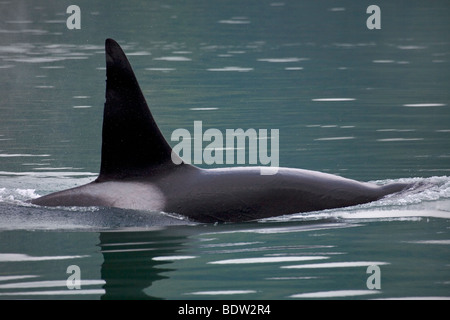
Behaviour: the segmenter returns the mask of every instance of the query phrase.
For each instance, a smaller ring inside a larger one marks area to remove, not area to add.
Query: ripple
[[[103,289],[82,289],[80,290],[62,290],[40,291],[17,292],[14,292],[0,293],[0,296],[55,296],[55,297],[67,295],[101,295],[105,294],[106,291]]]
[[[75,259],[88,257],[90,257],[86,255],[64,256],[30,256],[26,254],[10,253],[0,253],[0,262],[20,262],[41,261],[62,260]]]
[[[303,261],[318,260],[329,259],[329,257],[323,256],[302,256],[296,257],[289,256],[285,257],[268,257],[250,258],[234,259],[222,260],[210,262],[207,264],[246,264],[267,263],[291,262],[298,261]]]
[[[31,46],[29,45],[23,44],[25,45],[16,45],[0,46],[0,53],[10,53],[21,54],[29,52],[29,51],[31,48]]]
[[[59,177],[63,178],[67,177],[84,176],[97,176],[98,174],[99,173],[81,172],[50,172],[52,171],[46,172],[16,172],[4,171],[0,171],[0,175],[9,176],[23,176],[44,177]],[[47,156],[49,155],[44,155]]]
[[[426,47],[425,46],[409,45],[401,45],[397,46],[398,49],[405,50],[417,50],[426,49]]]
[[[327,9],[332,12],[341,12],[346,11],[346,8],[344,7],[335,7]]]
[[[408,243],[423,244],[429,244],[446,245],[450,245],[450,240],[424,240],[420,241],[408,241]]]
[[[4,284],[0,285],[0,289],[13,289],[38,288],[61,287],[67,287],[67,280],[50,280],[48,281],[38,281],[24,282]],[[80,280],[80,286],[101,285],[105,284],[105,280]]]
[[[230,67],[218,68],[211,68],[207,69],[208,71],[219,72],[247,72],[255,70],[252,68],[247,68],[231,66]]]
[[[185,293],[188,295],[228,295],[247,294],[256,293],[256,291],[252,290],[218,290],[214,291],[201,291],[189,293]]]
[[[5,21],[5,23],[12,24],[30,24],[34,22],[30,20],[7,20],[9,21]]]
[[[231,24],[235,25],[246,24],[250,24],[250,22],[247,17],[234,17],[230,19],[220,20],[219,19],[218,23],[223,24]]]
[[[66,167],[41,167],[37,168],[33,168],[33,170],[50,170],[48,171],[53,170],[51,171],[56,170],[75,170],[80,169],[82,168]]]
[[[16,276],[0,276],[0,281],[4,281],[19,280],[24,279],[35,278],[39,276],[33,275],[18,275]]]
[[[421,108],[436,107],[440,107],[447,106],[447,104],[439,103],[420,103],[416,104],[403,104],[404,107],[417,108]]]
[[[42,66],[39,68],[44,69],[65,69],[65,66]]]
[[[369,220],[374,219],[386,221],[416,221],[416,220],[424,217],[435,218],[450,219],[450,213],[448,212],[437,210],[420,211],[418,210],[392,210],[380,211],[376,210],[374,211],[352,212],[344,212],[338,215],[344,219],[356,219]]]
[[[377,139],[378,142],[399,142],[416,141],[422,141],[425,139],[423,138],[389,138],[385,139]]]
[[[402,297],[388,298],[384,298],[380,300],[422,300],[450,300],[450,297],[440,296],[414,296],[410,297]]]
[[[279,234],[301,232],[305,232],[323,230],[336,229],[345,228],[349,228],[358,226],[357,224],[335,223],[328,223],[330,224],[325,224],[309,226],[302,226],[280,227],[258,228],[252,229],[234,230],[230,231],[212,232],[206,234],[224,234],[243,233],[266,234]],[[270,218],[266,219],[270,221]]]
[[[198,258],[195,256],[159,256],[161,257],[156,257],[152,258],[152,260],[157,261],[175,261],[182,260],[193,259]]]
[[[44,20],[44,23],[51,24],[65,24],[66,22],[66,20],[58,20],[54,19],[56,20]]]
[[[386,265],[390,263],[384,262],[360,261],[356,261],[358,262],[333,262],[329,263],[309,264],[301,265],[283,266],[280,268],[287,269],[313,269],[334,268],[338,268],[359,267],[366,267],[374,265]]]
[[[191,108],[188,110],[197,111],[208,111],[217,110],[220,108],[214,107],[201,107],[197,108]]]
[[[137,51],[135,52],[127,53],[127,56],[147,56],[151,55],[151,53],[147,51]]]
[[[378,294],[381,292],[378,290],[338,290],[336,291],[325,291],[306,293],[299,294],[295,294],[290,296],[292,298],[328,298],[349,297]]]
[[[303,58],[290,57],[286,58],[269,58],[259,59],[257,60],[263,62],[276,63],[287,63],[298,62],[302,61],[309,60],[308,58]]]
[[[154,60],[162,61],[179,62],[188,61],[192,61],[192,59],[187,57],[181,56],[166,56],[164,57],[154,58]]]
[[[40,89],[52,89],[56,87],[49,85],[38,85],[40,86],[35,86],[35,88]]]
[[[383,64],[395,63],[395,61],[393,60],[389,60],[385,59],[387,60],[375,60],[371,61],[374,63]]]
[[[314,98],[316,99],[312,99],[312,101],[317,102],[339,102],[350,101],[354,101],[357,99],[355,98]]]
[[[61,61],[66,60],[66,58],[62,57],[30,57],[28,58],[20,58],[4,59],[7,61],[19,62],[30,63],[45,63]]]
[[[348,140],[355,139],[355,137],[353,136],[348,136],[346,137],[335,137],[321,138],[313,139],[316,141],[329,141],[344,140]]]
[[[39,29],[30,29],[16,30],[0,29],[0,33],[13,34],[21,34],[19,33],[38,35],[43,35],[48,34],[48,31]]]
[[[375,131],[380,132],[414,132],[418,130],[414,129],[394,129],[388,128],[390,129],[378,129]]]
[[[177,69],[174,68],[145,68],[145,70],[152,71],[167,72],[173,71]]]
[[[14,157],[48,157],[51,155],[45,154],[0,154],[0,158],[5,157],[3,158]]]

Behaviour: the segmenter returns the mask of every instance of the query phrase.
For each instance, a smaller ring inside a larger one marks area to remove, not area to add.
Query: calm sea
[[[0,299],[319,299],[450,298],[450,42],[449,1],[300,1],[296,0],[90,1],[76,1],[80,9],[80,29],[67,29],[69,1],[0,1]],[[105,80],[104,39],[117,39],[127,54],[153,114],[169,144],[172,132],[180,127],[193,131],[194,121],[202,121],[203,129],[279,129],[279,166],[310,169],[383,184],[394,181],[423,182],[424,188],[357,207],[293,215],[242,224],[198,225],[160,213],[98,208],[40,208],[25,204],[28,199],[92,181],[99,171]],[[365,11],[374,3],[380,8],[379,17]],[[366,20],[378,22],[381,29],[368,29]]]

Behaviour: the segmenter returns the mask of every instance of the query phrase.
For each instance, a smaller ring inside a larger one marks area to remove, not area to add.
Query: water
[[[450,9],[446,1],[416,1],[376,2],[381,9],[381,30],[367,30],[366,23],[368,2],[340,1],[213,1],[200,0],[183,3],[176,1],[110,1],[107,6],[89,1],[77,1],[81,9],[81,30],[68,30],[66,25],[68,1],[0,1],[0,286],[0,298],[63,299],[153,298],[164,299],[299,299],[332,298],[356,299],[420,297],[425,298],[450,298],[449,246],[450,242],[450,119],[448,18]],[[394,181],[423,183],[419,189],[358,207],[292,215],[243,224],[197,225],[173,215],[100,208],[40,208],[28,205],[25,200],[94,180],[99,169],[105,70],[103,42],[108,36],[117,39],[127,53],[158,124],[168,140],[176,128],[192,129],[195,120],[203,122],[203,129],[280,129],[280,166],[311,169],[382,184]],[[68,290],[68,266],[80,267],[81,289]],[[369,277],[378,275],[381,289],[370,289]],[[378,274],[367,273],[371,265],[379,266]]]

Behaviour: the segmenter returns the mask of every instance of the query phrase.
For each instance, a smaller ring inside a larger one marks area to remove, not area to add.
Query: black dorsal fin
[[[123,51],[116,41],[108,38],[105,43],[107,76],[106,93],[106,101],[104,107],[104,113],[102,137],[101,167],[98,181],[117,179],[124,179],[132,177],[137,177],[152,173],[156,170],[170,166],[175,166],[171,159],[172,150],[157,126],[145,100],[130,64]]]

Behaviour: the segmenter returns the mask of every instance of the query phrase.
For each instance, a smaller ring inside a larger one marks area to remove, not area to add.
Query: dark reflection
[[[115,299],[163,299],[163,297],[155,297],[146,295],[144,289],[149,288],[154,281],[168,278],[161,273],[175,270],[170,268],[170,262],[153,260],[153,257],[177,255],[188,240],[187,235],[182,235],[180,228],[170,228],[166,229],[147,231],[124,231],[100,232],[100,245],[104,260],[101,269],[101,276],[105,283],[104,287],[105,293],[101,298],[102,300]],[[161,265],[168,264],[167,268],[161,267]]]

